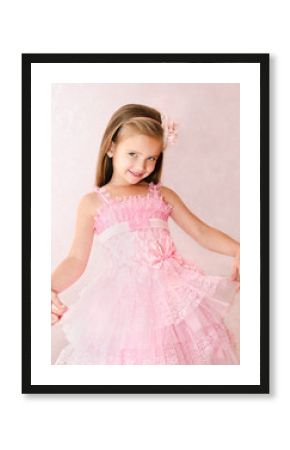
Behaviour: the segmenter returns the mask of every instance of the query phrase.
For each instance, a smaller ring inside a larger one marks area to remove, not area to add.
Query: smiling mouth
[[[143,174],[142,173],[140,174],[130,171],[129,172],[136,177],[138,177],[138,178],[142,176]]]

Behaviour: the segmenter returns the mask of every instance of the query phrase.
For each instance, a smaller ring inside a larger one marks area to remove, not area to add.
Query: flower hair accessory
[[[161,117],[162,123],[162,127],[164,131],[164,146],[166,147],[167,145],[174,144],[176,140],[178,134],[177,131],[177,126],[178,124],[172,120],[169,120],[168,116],[166,114],[162,114]]]

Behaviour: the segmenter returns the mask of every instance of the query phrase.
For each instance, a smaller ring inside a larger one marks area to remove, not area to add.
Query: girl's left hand
[[[231,279],[232,281],[236,281],[238,282],[237,286],[236,291],[239,291],[240,289],[240,251],[238,251],[237,255],[234,257],[232,265],[232,272]]]
[[[62,303],[58,297],[57,293],[51,290],[51,325],[53,325],[57,323],[62,317],[64,313],[68,310],[68,307]]]

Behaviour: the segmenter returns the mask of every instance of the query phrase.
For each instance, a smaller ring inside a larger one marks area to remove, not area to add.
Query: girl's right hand
[[[64,313],[68,310],[68,307],[62,303],[59,299],[57,295],[54,291],[51,291],[51,325],[53,325],[59,321]]]

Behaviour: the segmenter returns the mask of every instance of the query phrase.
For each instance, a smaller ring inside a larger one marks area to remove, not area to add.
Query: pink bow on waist
[[[147,261],[152,267],[156,268],[160,268],[164,260],[168,258],[173,258],[183,264],[183,259],[177,252],[174,244],[170,236],[166,235],[163,239],[149,242],[146,251],[140,255],[141,259]]]

